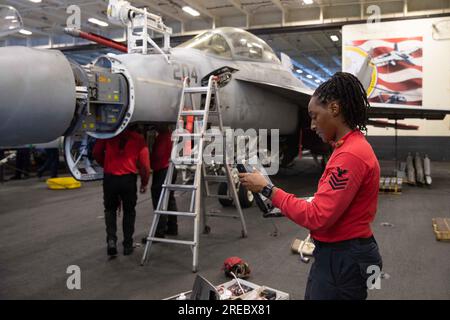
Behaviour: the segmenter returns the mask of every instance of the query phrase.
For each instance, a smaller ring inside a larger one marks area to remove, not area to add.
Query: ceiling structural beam
[[[362,0],[360,4],[360,19],[363,20],[365,15],[364,9],[365,3],[365,2],[366,1]]]
[[[322,6],[320,6],[319,20],[322,25],[324,22],[324,7]]]
[[[333,56],[332,55],[332,59],[339,68],[341,68],[342,64],[341,59],[340,61],[337,57]]]
[[[239,0],[229,0],[227,1],[231,4],[242,13],[246,16],[246,29],[250,28],[250,20],[251,16],[250,12],[246,9],[244,7],[241,1]]]
[[[315,57],[309,56],[306,58],[315,65],[322,69],[326,74],[330,77],[335,73],[330,70],[330,69],[323,64],[317,59]]]
[[[215,29],[220,20],[220,18],[212,13],[211,11],[202,5],[193,0],[184,0],[182,1],[194,9],[198,11],[205,16],[206,16],[212,19],[212,29]]]
[[[171,18],[182,23],[186,23],[187,19],[184,18],[179,15],[178,15],[167,10],[158,5],[150,3],[149,1],[141,1],[143,0],[138,1],[134,0],[133,3],[136,4],[147,7],[150,9],[157,11],[161,14]]]
[[[55,0],[55,2],[60,5],[54,5],[50,6],[46,5],[42,5],[34,7],[29,7],[20,11],[24,12],[23,16],[26,17],[27,13],[28,14],[38,13],[37,14],[52,18],[53,21],[49,21],[48,25],[53,30],[57,29],[59,33],[63,34],[63,28],[60,28],[59,26],[62,25],[66,26],[66,22],[69,15],[66,11],[67,7],[71,4],[68,4],[59,0]],[[97,30],[98,28],[88,23],[81,21],[81,27],[85,30]],[[106,16],[99,16],[96,14],[89,14],[89,18],[90,17],[95,17],[101,20],[108,20]],[[11,3],[15,5],[22,5],[20,1],[16,0],[7,0]],[[88,14],[81,12],[81,20],[88,15]],[[59,25],[58,28],[55,28],[55,25]],[[81,6],[87,4],[80,4]],[[40,20],[33,19],[33,20],[40,21]],[[101,4],[101,2],[98,3]]]
[[[64,11],[64,13],[62,14],[51,12],[51,10],[46,10],[39,8],[33,12],[35,12],[38,14],[52,19],[53,20],[49,22],[48,26],[52,28],[53,31],[57,31],[62,34],[64,33],[63,31],[63,27],[61,27],[61,25],[66,26],[67,19],[69,15]],[[96,30],[95,26],[82,21],[80,22],[82,28],[88,30]],[[40,20],[33,19],[33,20],[40,21]],[[82,20],[83,20],[83,14],[82,16]],[[23,17],[26,18],[26,16]]]
[[[292,61],[293,66],[297,69],[301,69],[303,72],[311,75],[317,79],[323,82],[327,81],[323,78],[313,70],[310,69],[304,65],[297,61],[291,59]],[[314,81],[314,79],[308,79],[306,76],[302,76],[302,78],[305,78],[309,80],[306,81]],[[292,71],[296,73],[298,72],[294,71]]]
[[[183,0],[185,3],[194,9],[198,11],[204,15],[214,20],[218,19],[218,17],[212,13],[212,12],[202,5],[193,0]]]
[[[239,0],[229,0],[227,1],[231,4],[242,13],[246,15],[250,14],[249,13],[248,10],[246,10],[243,6],[241,1]]]
[[[280,0],[271,0],[274,5],[281,11],[282,15],[282,20],[281,25],[284,26],[286,22],[286,10],[283,6]]]
[[[323,82],[325,81],[325,79],[315,71],[306,67],[298,62],[291,59],[293,63],[294,66],[309,74]],[[286,39],[282,37],[281,37],[277,40],[281,40],[284,43],[289,47],[299,52],[302,56],[306,57],[295,43],[292,43]],[[307,80],[311,81],[310,79]],[[303,76],[306,77],[306,75]]]
[[[311,42],[327,56],[328,56],[331,60],[332,56],[329,51],[330,50],[325,49],[311,34],[307,34],[308,38]]]
[[[283,12],[284,12],[284,8],[283,5],[282,5],[280,0],[271,0],[274,5]]]

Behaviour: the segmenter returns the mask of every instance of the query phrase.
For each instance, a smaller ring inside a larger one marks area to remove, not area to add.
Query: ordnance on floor
[[[413,162],[413,158],[410,152],[408,155],[406,161],[407,179],[408,184],[416,185],[416,181],[415,176],[416,178],[415,170]]]
[[[425,184],[424,172],[424,168],[422,160],[419,153],[417,152],[416,152],[414,160],[415,167],[416,173],[416,182],[422,184],[422,185]]]
[[[411,185],[417,185],[415,184],[424,185],[431,185],[432,181],[431,174],[431,161],[427,154],[423,158],[418,151],[416,152],[414,158],[409,152],[406,161],[406,175],[407,179],[406,182]]]
[[[403,191],[402,190],[403,179],[398,177],[380,177],[379,191],[383,193],[388,193],[399,194]]]
[[[424,162],[424,166],[425,182],[427,185],[431,185],[432,181],[431,174],[431,161],[427,154],[426,156],[425,154]]]

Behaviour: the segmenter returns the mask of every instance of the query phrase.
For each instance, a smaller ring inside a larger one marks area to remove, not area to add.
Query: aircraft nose
[[[0,146],[10,146],[51,141],[62,135],[69,126],[74,114],[76,103],[74,76],[70,64],[61,52],[54,50],[42,50],[25,47],[12,46],[0,48],[0,68],[1,72],[0,81],[0,117],[1,121],[0,132]]]

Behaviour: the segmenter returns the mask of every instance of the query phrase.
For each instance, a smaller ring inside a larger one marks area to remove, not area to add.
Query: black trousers
[[[116,219],[117,211],[121,199],[123,208],[123,243],[124,247],[131,247],[133,244],[133,238],[136,213],[135,208],[137,200],[137,175],[133,174],[117,176],[118,175],[113,175],[105,174],[103,182],[104,199],[105,217],[107,240],[112,240],[117,241],[117,237],[116,233],[117,229]]]
[[[45,149],[47,159],[41,168],[39,168],[38,173],[39,177],[40,175],[41,177],[46,170],[50,170],[51,174],[51,178],[54,178],[58,176],[59,156],[59,152],[58,148],[48,148],[50,149]]]
[[[24,177],[28,177],[29,176],[29,172],[31,168],[31,152],[29,148],[22,148],[17,150],[16,157],[16,168],[15,175],[13,175],[17,178],[21,178],[23,173]]]
[[[372,237],[367,239],[354,239],[331,244],[314,241],[316,247],[313,254],[315,259],[310,271],[305,294],[305,300],[365,300],[367,297],[367,282],[369,278],[374,275],[369,266],[377,266],[381,272],[382,264],[382,260],[375,239]]]
[[[153,208],[156,209],[162,190],[162,186],[164,183],[168,169],[169,168],[165,168],[165,169],[154,171],[153,174],[151,190],[152,200],[153,204]],[[165,233],[166,229],[177,230],[177,216],[169,215],[171,216],[164,215],[160,215],[156,233],[160,235]],[[176,211],[177,209],[176,203],[173,190],[169,196],[168,211]],[[176,170],[174,173],[172,183],[174,183],[176,179]]]

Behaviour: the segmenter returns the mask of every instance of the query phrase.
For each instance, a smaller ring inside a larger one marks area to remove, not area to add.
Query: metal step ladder
[[[206,218],[205,197],[226,197],[233,200],[239,216],[228,216],[240,219],[242,228],[241,235],[246,238],[247,232],[245,221],[232,175],[230,163],[226,160],[227,152],[223,153],[223,160],[224,175],[207,175],[207,165],[203,160],[203,154],[209,121],[209,116],[217,116],[221,138],[224,138],[224,130],[220,108],[220,103],[218,91],[218,77],[210,76],[207,86],[201,87],[189,87],[189,78],[184,79],[177,120],[177,127],[172,136],[173,144],[170,163],[162,190],[147,239],[142,259],[140,265],[145,265],[148,260],[150,250],[153,242],[187,245],[191,247],[193,255],[192,271],[197,273],[198,265],[199,239],[200,229],[205,233],[209,233],[210,229],[206,224]],[[194,218],[194,232],[192,241],[162,238],[155,237],[157,226],[161,215],[174,215]],[[169,194],[175,191],[191,192],[189,211],[168,211]],[[193,184],[173,184],[173,176],[177,166],[188,166],[195,168]],[[211,194],[208,182],[228,182],[228,196]],[[195,126],[192,134],[183,129],[183,117],[194,116],[197,126]],[[179,155],[180,139],[185,143],[194,143],[191,156]],[[185,106],[186,96],[191,100],[191,109],[186,111]],[[200,108],[195,106],[200,100]]]

